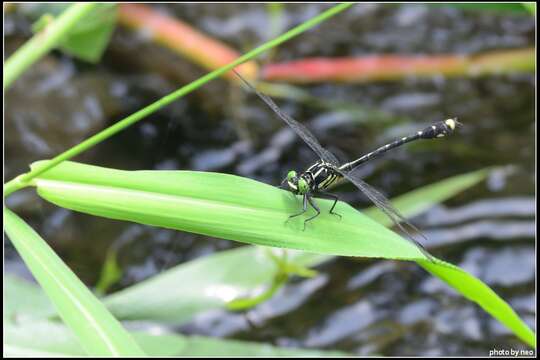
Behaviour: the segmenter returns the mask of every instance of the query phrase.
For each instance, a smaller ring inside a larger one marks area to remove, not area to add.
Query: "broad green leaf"
[[[246,246],[239,248],[225,251],[188,262],[177,266],[142,282],[108,296],[103,300],[113,314],[120,319],[147,320],[180,323],[188,321],[194,316],[200,312],[216,308],[224,308],[230,301],[253,294],[257,294],[269,285],[277,270],[275,263],[266,253],[262,247]],[[327,260],[328,256],[302,252],[292,251],[288,253],[288,260],[298,265],[313,266]]]
[[[109,313],[103,305],[62,261],[41,237],[20,218],[8,209],[4,208],[4,217],[5,231],[35,278],[40,284],[64,321],[73,331],[77,336],[78,341],[89,355],[144,355],[132,338],[123,328],[119,322]]]
[[[95,215],[194,232],[253,244],[296,249],[328,255],[365,256],[415,260],[425,267],[428,262],[430,271],[480,305],[532,347],[535,342],[535,335],[504,301],[493,292],[482,291],[480,295],[474,291],[488,287],[479,280],[449,264],[439,260],[434,263],[427,261],[416,247],[378,224],[371,221],[348,205],[340,202],[335,210],[344,216],[341,221],[327,214],[332,202],[319,200],[322,214],[302,232],[303,218],[287,223],[283,222],[300,205],[289,193],[255,181],[231,175],[185,171],[123,171],[102,168],[70,162],[62,164],[36,179],[34,184],[42,197],[61,206]],[[481,172],[444,185],[455,190],[475,182],[486,174]],[[220,301],[211,298],[209,306],[218,306]],[[432,197],[436,199],[435,192],[436,187],[431,189]],[[493,308],[493,302],[501,305]]]
[[[262,286],[267,290],[276,271],[274,263],[261,248],[247,246],[241,248],[225,251],[179,265],[160,274],[109,296],[104,300],[111,310],[117,317],[131,319],[142,319],[179,322],[190,320],[196,313],[218,307],[223,308],[232,299],[251,294],[259,294]],[[471,186],[484,179],[488,173],[487,169],[462,175],[456,176],[411,192],[391,201],[406,216],[413,216]],[[288,251],[288,261],[299,266],[313,267],[333,257],[304,252]],[[376,207],[365,212],[370,216],[388,225],[392,224]],[[182,300],[185,289],[176,285],[188,281],[190,300]],[[229,298],[213,290],[219,287],[229,290]],[[253,270],[248,272],[238,271],[238,264]],[[108,259],[103,271],[111,265]],[[196,310],[192,304],[197,304]]]
[[[243,341],[227,340],[196,336],[185,336],[169,334],[153,335],[141,332],[132,332],[131,334],[148,356],[332,356],[347,355],[346,353],[335,351],[323,351],[293,348],[280,348],[268,344]],[[82,356],[86,355],[83,349],[78,343],[76,338],[70,330],[61,324],[47,321],[39,321],[32,324],[18,325],[8,324],[4,329],[4,356],[33,356],[37,357],[52,356]]]
[[[87,15],[80,20],[62,39],[59,46],[63,51],[85,61],[95,63],[99,61],[108,44],[113,31],[115,29],[117,14],[117,6],[114,4],[108,4],[104,3],[99,5]],[[32,28],[35,33],[43,30],[48,24],[54,20],[54,16],[58,16],[69,7],[69,4],[54,4],[43,4],[31,10],[30,14],[34,16],[41,16],[34,24]]]
[[[50,202],[66,208],[109,218],[186,231],[252,244],[301,250],[330,255],[377,257],[414,260],[425,259],[425,255],[414,245],[342,202],[337,203],[335,211],[342,215],[342,219],[328,214],[332,201],[317,199],[322,213],[303,230],[304,220],[314,213],[309,210],[305,216],[299,216],[287,222],[289,215],[298,212],[300,204],[291,193],[250,179],[225,174],[189,171],[122,171],[70,162],[65,162],[34,180],[39,195]]]

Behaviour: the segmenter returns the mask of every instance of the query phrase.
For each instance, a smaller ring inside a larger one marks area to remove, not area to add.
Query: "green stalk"
[[[34,36],[6,60],[4,67],[4,90],[8,88],[12,83],[16,79],[29,67],[58,45],[62,39],[77,22],[93,10],[99,4],[93,3],[79,3],[71,6],[62,13],[57,19]]]
[[[225,66],[213,71],[153,103],[120,121],[52,159],[51,161],[44,162],[39,166],[34,167],[31,171],[16,178],[8,182],[4,187],[4,196],[8,196],[12,192],[28,185],[32,179],[62,162],[71,158],[85,151],[115,134],[174,101],[198,88],[226,72],[243,63],[256,57],[267,50],[277,46],[286,41],[300,34],[353,5],[353,3],[342,3],[335,6],[313,18],[292,29],[278,37],[254,49]]]

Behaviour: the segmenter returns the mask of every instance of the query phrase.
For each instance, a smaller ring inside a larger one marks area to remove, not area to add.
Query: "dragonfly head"
[[[287,175],[286,181],[290,191],[296,194],[298,194],[302,195],[308,192],[309,190],[309,185],[307,181],[302,177],[297,175],[296,171],[290,171]]]

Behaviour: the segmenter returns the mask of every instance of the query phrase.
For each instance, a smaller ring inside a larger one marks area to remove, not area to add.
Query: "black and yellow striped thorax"
[[[324,190],[329,187],[342,177],[337,171],[335,171],[332,165],[321,160],[319,160],[302,173],[301,177],[304,178],[309,185],[311,191]]]

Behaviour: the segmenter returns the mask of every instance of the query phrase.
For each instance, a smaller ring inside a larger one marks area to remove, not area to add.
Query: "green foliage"
[[[43,291],[37,286],[26,281],[22,281],[18,277],[8,274],[4,275],[4,293],[8,295],[3,298],[3,312],[4,324],[10,323],[15,324],[22,322],[44,318],[56,312],[50,300]]]
[[[11,309],[9,317],[16,316],[19,320],[15,322],[4,323],[4,356],[27,356],[31,355],[37,357],[84,356],[88,354],[80,344],[76,336],[64,325],[46,319],[41,308],[43,304],[35,300],[31,304],[24,301],[7,306]],[[145,353],[151,356],[294,356],[338,356],[347,354],[336,351],[323,351],[289,348],[283,348],[251,342],[217,339],[199,336],[184,336],[173,334],[151,335],[144,332],[139,331],[129,333]],[[9,276],[5,280],[6,291],[10,290],[10,298],[22,300],[31,293],[33,298],[48,301],[46,296],[38,286],[13,276]],[[37,315],[32,318],[23,318],[18,315],[31,313]],[[6,303],[3,310],[6,311]]]
[[[94,11],[99,5],[94,3],[79,3],[69,6],[55,21],[40,21],[43,26],[46,22],[46,29],[35,35],[6,60],[4,66],[4,89],[6,89],[29,67],[50,51],[60,45],[62,41],[71,30],[83,19]]]
[[[58,311],[63,320],[76,334],[82,346],[89,355],[104,356],[135,355],[144,355],[132,338],[123,328],[121,324],[110,314],[104,306],[63,262],[40,236],[15,214],[8,209],[4,208],[4,217],[5,231],[30,270]]]
[[[536,345],[536,335],[519,317],[509,305],[484,283],[470,274],[451,264],[445,262],[443,266],[434,265],[428,262],[422,261],[418,263],[429,272],[448,284],[468,299],[475,302],[491,315],[509,328],[522,340],[534,349]]]
[[[98,63],[109,42],[116,25],[117,9],[117,5],[113,4],[106,4],[101,4],[72,29],[66,37],[62,41],[60,45],[61,50],[82,60],[93,63]]]
[[[111,312],[120,319],[131,320],[142,320],[181,324],[188,321],[201,312],[213,309],[226,308],[230,302],[248,297],[263,292],[267,285],[272,283],[277,271],[274,261],[267,255],[267,249],[251,246],[244,246],[236,249],[225,251],[200,258],[181,264],[132,286],[107,296],[103,300]],[[314,266],[329,259],[329,256],[289,250],[288,261],[300,267]]]
[[[4,185],[4,196],[27,186],[31,180],[40,174],[62,162],[71,158],[83,152],[162,108],[239,65],[256,57],[266,51],[304,32],[353,5],[352,3],[340,3],[288,31],[274,39],[263,44],[241,56],[232,62],[211,72],[138,111],[55,157],[50,162],[44,163],[42,167],[36,167],[30,172],[19,176]],[[34,49],[38,47],[39,41],[35,40],[25,44],[17,56],[13,56],[6,62],[4,75],[8,74],[8,61],[13,65],[10,71],[10,79],[4,78],[4,88],[30,64],[22,61],[26,55],[34,53]],[[69,24],[71,24],[75,16],[69,16]],[[49,47],[39,47],[40,51],[46,51]],[[92,8],[83,8],[86,12]],[[80,10],[76,8],[78,16]],[[87,4],[75,4],[82,6]]]
[[[429,261],[414,245],[366,217],[345,203],[339,202],[335,210],[342,214],[341,220],[327,214],[332,202],[318,200],[323,213],[303,231],[303,217],[294,223],[285,221],[299,204],[290,193],[252,180],[224,174],[187,171],[122,171],[69,162],[65,162],[36,179],[34,183],[40,196],[60,206],[94,215],[193,232],[251,244],[302,250],[322,254],[414,260],[464,295],[477,303],[532,347],[535,342],[535,335],[507,304],[482,282],[466,272],[441,260]],[[215,269],[207,269],[200,263],[187,274],[183,274],[183,287],[165,291],[164,283],[170,282],[169,277],[160,278],[158,287],[145,296],[142,283],[127,292],[132,295],[116,294],[116,301],[122,300],[121,305],[112,306],[112,311],[121,318],[127,316],[123,311],[133,311],[133,307],[149,312],[154,317],[166,309],[155,294],[167,292],[174,297],[186,301],[181,311],[189,315],[204,308],[223,306],[235,298],[242,297],[237,288],[228,288],[208,296],[208,281],[219,287],[229,280],[222,265],[214,265]],[[432,200],[424,200],[419,208],[443,197],[436,190],[446,187],[450,193],[470,185],[487,175],[485,171],[459,176],[428,188],[423,195],[417,191],[400,201],[414,208],[413,199],[431,196]],[[236,274],[244,284],[254,278],[251,272],[260,271],[260,266],[244,266],[250,274]],[[171,318],[171,311],[176,311],[173,306],[165,316]],[[126,297],[132,303],[132,308],[126,305]],[[142,299],[149,299],[149,303],[144,305]]]
[[[523,2],[522,5],[530,14],[534,16],[536,13],[536,3],[534,2]]]
[[[121,279],[123,273],[117,262],[117,254],[118,252],[116,247],[112,247],[108,250],[104,265],[102,269],[98,283],[96,285],[95,289],[98,294],[102,294],[106,293],[107,289]]]
[[[99,216],[194,232],[252,244],[303,250],[326,255],[293,252],[287,261],[276,264],[275,257],[257,255],[258,250],[253,247],[222,253],[181,265],[165,273],[105,298],[104,302],[115,315],[122,319],[187,321],[196,313],[210,308],[251,306],[271,296],[291,273],[312,274],[305,267],[315,265],[333,255],[376,257],[414,260],[497,318],[529,345],[535,346],[535,335],[505,302],[479,280],[460,269],[443,261],[429,262],[416,247],[344,203],[339,203],[336,211],[343,215],[342,221],[327,214],[331,202],[319,200],[323,214],[302,231],[303,217],[285,223],[288,216],[300,206],[291,194],[261,183],[230,175],[184,171],[119,171],[63,161],[77,155],[192,91],[236,66],[293,37],[352,5],[340,4],[271,41],[251,51],[230,64],[214,71],[152,104],[48,162],[40,162],[30,171],[5,185],[5,195],[31,184],[36,187],[40,196],[60,206]],[[145,334],[134,334],[136,342],[39,236],[14,213],[4,208],[5,231],[72,333],[62,325],[40,319],[51,310],[44,297],[28,286],[12,285],[9,289],[37,297],[29,301],[7,302],[6,350],[8,354],[61,355],[144,355],[138,344],[150,355],[244,355],[248,354],[283,355],[290,351],[256,344],[171,335],[155,337]],[[4,89],[31,64],[48,51],[61,44],[74,54],[91,59],[104,49],[114,25],[114,17],[96,16],[88,22],[81,22],[97,5],[75,4],[53,22],[46,19],[40,23],[47,28],[47,37],[33,39],[5,63]],[[403,199],[398,208],[410,206],[417,212],[447,196],[475,183],[485,176],[486,172],[477,172],[432,188],[427,199],[418,193]],[[249,297],[262,283],[267,285],[263,295]],[[71,40],[63,37],[79,25]],[[113,267],[105,271],[118,277],[118,269]],[[115,280],[114,276],[105,280],[103,287]],[[238,272],[238,263],[248,270]]]
[[[527,11],[525,7],[527,3],[511,2],[499,2],[495,3],[483,2],[474,3],[464,2],[454,2],[452,3],[442,3],[430,4],[430,6],[439,6],[461,8],[459,9],[478,11],[488,11],[511,12],[518,12],[516,13]]]
[[[61,39],[57,47],[61,50],[73,56],[85,61],[93,63],[97,63],[100,59],[108,44],[112,34],[115,28],[117,15],[117,5],[102,3],[91,11],[71,28]],[[34,12],[41,11],[41,16],[33,25],[32,30],[36,33],[43,31],[54,21],[54,17],[60,14],[68,8],[70,4],[54,4],[42,4]]]
[[[318,199],[322,214],[303,231],[305,219],[314,214],[310,212],[288,221],[288,216],[298,211],[299,200],[287,191],[249,179],[226,174],[190,171],[123,171],[70,162],[65,162],[34,180],[39,196],[59,206],[98,216],[185,231],[258,245],[295,249],[333,255],[377,257],[414,260],[425,259],[425,255],[414,245],[342,202],[337,203],[335,211],[342,215],[342,219],[328,214],[332,201]],[[31,166],[44,166],[42,161]]]
[[[475,185],[484,179],[489,173],[489,169],[482,169],[476,171],[451,177],[438,182],[412,191],[406,194],[392,200],[392,204],[399,210],[410,217],[417,215],[427,210],[431,207],[444,201]],[[391,220],[376,207],[366,210],[366,214],[377,221],[388,226],[392,225]]]
[[[57,308],[60,315],[77,337],[87,355],[143,355],[142,351],[117,321],[89,291],[38,235],[19,216],[4,208],[5,231],[38,281]],[[183,87],[90,138],[56,157],[45,166],[17,177],[4,185],[4,197],[28,185],[36,176],[77,155],[174,101],[237,66],[305,31],[351,6],[351,3],[343,3],[333,7],[240,57],[231,63],[218,69]],[[52,49],[59,45],[69,31],[100,4],[73,4],[53,22],[46,22],[46,28],[20,48],[5,62],[4,73],[4,89],[8,88],[11,83],[31,65]],[[71,49],[80,52],[87,38],[84,30],[71,44]],[[100,47],[98,42],[91,45],[95,48]],[[28,355],[32,351],[27,351],[23,354]],[[107,32],[101,32],[104,38]],[[83,51],[84,56],[90,56]]]

